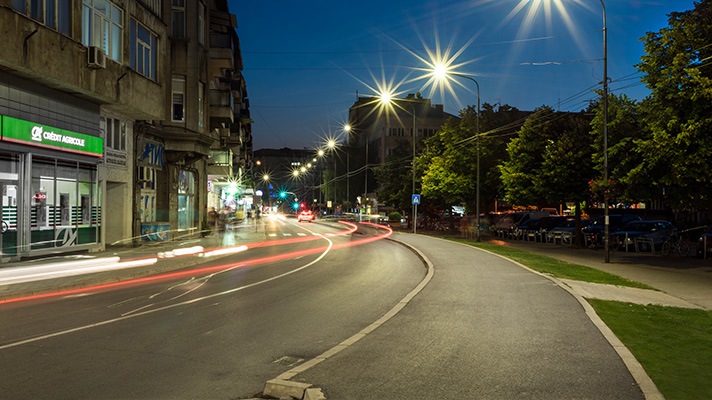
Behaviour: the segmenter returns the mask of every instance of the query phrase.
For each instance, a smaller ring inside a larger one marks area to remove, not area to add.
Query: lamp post
[[[332,157],[334,161],[334,166],[333,187],[333,199],[334,215],[336,211],[336,183],[337,167],[336,158],[333,151],[334,150],[336,146],[336,142],[333,140],[329,140],[327,144],[327,145],[332,151]]]
[[[346,196],[347,205],[350,201],[350,163],[349,148],[347,147],[346,151],[347,165],[346,174],[347,178],[346,183],[347,181],[347,198]],[[343,128],[343,129],[347,134],[347,145],[349,144],[350,140],[350,135],[351,127],[349,124],[345,124]]]
[[[412,194],[415,195],[415,158],[416,150],[415,152],[416,142],[416,119],[415,104],[411,102],[411,114],[404,110],[403,111],[409,114],[413,117],[412,148],[412,163],[411,167],[412,175]],[[417,223],[416,204],[411,204],[412,211],[412,215],[413,233],[416,234],[417,232]],[[389,93],[385,92],[380,94],[380,102],[386,104],[392,103],[394,102]],[[389,128],[389,117],[387,114],[386,118],[388,118],[387,131],[387,135]]]
[[[455,76],[471,80],[476,84],[477,92],[476,140],[476,199],[476,241],[481,242],[480,231],[480,122],[480,89],[479,84],[475,79],[470,76],[447,71],[447,68],[443,66],[437,66],[433,72],[436,77],[443,79],[448,75]]]
[[[605,4],[600,0],[602,6],[603,14],[603,87],[603,142],[604,162],[603,166],[604,172],[604,182],[608,188],[608,160],[607,149],[608,145],[607,140],[607,117],[608,101],[607,97],[608,92],[607,61],[607,30]],[[610,263],[609,233],[609,205],[608,192],[604,190],[604,259],[605,263]]]

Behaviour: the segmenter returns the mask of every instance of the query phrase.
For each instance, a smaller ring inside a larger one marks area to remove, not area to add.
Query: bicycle
[[[681,257],[687,257],[690,250],[690,246],[689,242],[685,240],[681,237],[671,237],[663,243],[661,251],[663,256],[666,256],[672,253],[677,253]]]

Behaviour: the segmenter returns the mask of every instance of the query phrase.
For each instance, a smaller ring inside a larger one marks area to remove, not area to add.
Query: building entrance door
[[[0,226],[0,263],[7,262],[17,258],[18,254],[18,186],[17,181],[0,180],[0,192],[2,195],[2,212]]]

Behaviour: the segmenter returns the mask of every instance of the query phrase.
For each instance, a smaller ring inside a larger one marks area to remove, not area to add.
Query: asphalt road
[[[395,238],[411,244],[421,250],[435,265],[432,281],[397,315],[356,343],[312,368],[292,378],[322,388],[328,399],[639,399],[644,398],[641,391],[616,352],[589,319],[576,299],[550,280],[530,272],[504,259],[468,246],[424,236],[396,234]]]
[[[384,231],[366,227],[346,236],[329,236],[339,230],[325,225],[288,223],[264,230],[266,242],[302,237],[299,233],[320,234],[317,240],[258,247],[194,267],[201,273],[183,272],[164,279],[0,305],[0,397],[16,399],[67,399],[130,398],[154,399],[201,398],[245,398],[261,392],[266,381],[289,369],[291,365],[320,354],[379,318],[422,280],[425,270],[421,261],[405,247],[388,240],[359,243]],[[291,258],[279,260],[287,253]]]

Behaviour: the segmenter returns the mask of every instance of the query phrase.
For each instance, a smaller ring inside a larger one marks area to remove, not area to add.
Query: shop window
[[[97,180],[96,166],[92,165],[33,156],[32,165],[32,181],[30,205],[31,250],[36,250],[60,247],[68,247],[80,244],[97,243],[99,238],[100,201]]]
[[[82,43],[87,46],[93,46],[102,48],[105,54],[110,58],[118,62],[122,62],[123,11],[118,7],[112,3],[106,0],[83,0],[82,11]]]
[[[190,171],[181,170],[179,174],[178,185],[178,230],[185,230],[194,227],[194,217],[195,213],[194,206],[195,182],[194,173]]]
[[[142,25],[132,18],[130,24],[130,67],[140,74],[152,80],[157,80],[156,73],[156,68],[158,44],[158,37]]]
[[[71,0],[13,0],[12,5],[13,9],[24,14],[37,21],[44,24],[48,27],[55,29],[64,34],[70,35],[71,13]]]

